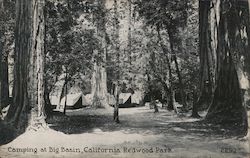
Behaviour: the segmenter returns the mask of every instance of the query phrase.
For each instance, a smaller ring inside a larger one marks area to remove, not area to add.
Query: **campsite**
[[[69,109],[78,109],[91,106],[92,104],[93,98],[93,94],[87,94],[85,95],[81,93],[70,93],[63,97],[64,98],[58,99],[61,97],[57,96],[51,96],[49,97],[51,105],[51,108],[55,111],[59,111],[63,112],[63,110],[64,108]],[[119,96],[119,108],[125,108],[142,106],[143,98],[143,96],[138,92],[133,94],[129,93],[120,93]],[[108,96],[108,102],[109,106],[114,106],[116,101],[114,96],[109,94],[107,94]]]
[[[179,158],[248,158],[250,154],[250,44],[250,0],[244,0],[0,0],[0,158],[14,157],[18,158],[35,157],[83,157],[90,158],[109,157],[126,158],[130,157]]]

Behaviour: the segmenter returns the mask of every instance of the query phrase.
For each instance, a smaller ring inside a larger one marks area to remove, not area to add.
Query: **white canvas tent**
[[[66,101],[66,108],[73,109],[82,107],[82,93],[77,93],[75,94],[69,94],[61,99],[60,104],[60,105],[55,109],[60,110],[64,109],[65,103],[65,99]],[[67,101],[66,99],[67,96]],[[58,101],[59,103],[59,98]]]
[[[121,93],[119,96],[119,104],[125,104],[130,98],[131,100],[131,93]]]
[[[82,93],[77,93],[75,94],[66,94],[68,95],[64,97],[61,99],[60,105],[64,105],[65,104],[65,100],[67,96],[67,98],[66,103],[67,106],[74,106],[75,103],[82,97]]]
[[[59,101],[59,97],[55,96],[50,96],[49,99],[50,97],[50,101],[51,105],[58,105]]]
[[[124,108],[133,107],[134,106],[131,102],[131,98],[132,94],[130,93],[121,93],[119,96],[119,106],[120,108]]]
[[[132,93],[131,100],[132,104],[140,104],[143,99],[142,94],[141,92],[137,91],[135,91],[133,95]]]
[[[72,108],[79,108],[81,107],[90,105],[87,100],[85,96],[81,93],[77,93],[75,94],[68,94],[67,96],[67,107]],[[65,100],[66,98],[64,97],[61,99],[60,104],[61,105],[58,105],[59,101],[59,97],[57,96],[50,96],[50,101],[52,105],[57,105],[56,109],[58,110],[62,110],[63,109],[65,104]]]

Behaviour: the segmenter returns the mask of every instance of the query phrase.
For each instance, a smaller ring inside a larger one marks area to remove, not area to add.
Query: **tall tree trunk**
[[[177,47],[179,46],[175,46],[180,42],[177,42],[177,41],[174,37],[173,33],[176,32],[173,28],[169,27],[168,26],[167,33],[168,31],[170,45],[171,53],[172,58],[175,64],[177,76],[178,76],[179,86],[181,97],[182,102],[183,106],[183,110],[186,111],[187,109],[186,96],[185,94],[183,81],[181,73],[179,67],[177,59],[176,51],[181,49]]]
[[[114,12],[115,26],[114,25],[115,29],[115,40],[116,40],[115,42],[116,56],[117,67],[116,67],[118,71],[117,72],[116,78],[117,82],[116,80],[117,83],[115,87],[115,91],[114,96],[115,94],[116,102],[114,108],[114,121],[117,123],[121,122],[119,120],[119,103],[120,87],[120,81],[119,83],[120,77],[120,50],[119,33],[119,22],[118,18],[119,16],[118,11],[118,7],[117,0],[114,0],[114,10],[115,14]]]
[[[116,123],[120,123],[119,116],[119,100],[120,90],[120,86],[118,85],[116,85],[115,94],[116,102],[114,106],[114,111],[113,118]],[[119,81],[116,83],[119,84]]]
[[[45,54],[44,69],[45,74],[44,79],[44,99],[45,109],[45,113],[47,117],[51,116],[51,115],[53,111],[53,110],[50,100],[50,93],[52,90],[52,85],[49,89],[48,80],[46,74],[46,62],[47,46],[47,37],[48,31],[47,33],[48,27],[47,20],[49,15],[47,9],[44,9],[44,19],[45,23],[44,34],[44,52]],[[45,3],[47,3],[47,0],[45,0]],[[57,79],[56,77],[56,81],[57,83]]]
[[[44,0],[18,0],[16,6],[16,14],[15,47],[15,54],[14,77],[13,103],[10,107],[9,111],[7,115],[7,122],[19,127],[25,128],[28,122],[29,128],[35,130],[47,128],[46,127],[44,109],[44,103],[43,99],[44,91],[43,83],[44,63],[43,65],[44,57],[44,13],[43,13],[45,2],[44,4]]]
[[[3,35],[0,29],[0,60],[1,62],[2,60],[2,54],[3,48],[1,40],[2,37],[3,39]],[[3,89],[1,88],[0,89],[0,115],[1,117],[1,112],[3,107],[2,102],[3,104],[2,97],[2,93]],[[0,76],[0,87],[2,87],[2,83],[3,84],[2,82],[3,78],[2,80],[3,76],[1,75]],[[0,75],[1,73],[2,75],[2,71],[3,67],[2,69],[2,64],[0,61]],[[1,11],[1,7],[0,9]]]
[[[44,66],[45,54],[44,50],[45,30],[45,16],[44,14],[45,0],[34,0],[32,7],[34,8],[33,13],[33,22],[32,20],[33,28],[33,48],[31,53],[34,54],[34,63],[32,63],[32,59],[30,64],[34,74],[33,76],[35,77],[33,80],[36,86],[32,85],[32,82],[28,83],[28,86],[32,87],[33,91],[37,92],[35,96],[34,93],[30,95],[34,100],[31,111],[31,121],[31,125],[36,129],[41,127],[45,128],[46,124],[45,119],[45,115],[44,88]],[[34,65],[35,62],[37,66],[32,66]]]
[[[156,94],[153,92],[155,92],[155,88],[152,87],[156,85],[154,85],[153,86],[152,81],[149,74],[147,73],[149,86],[150,96],[150,103],[154,108],[155,112],[154,110],[155,113],[159,112],[158,108],[156,104]],[[156,62],[156,58],[155,53],[153,50],[150,55],[150,57],[151,61],[149,62],[151,67],[154,73],[155,70],[156,72],[156,68],[155,66]]]
[[[128,65],[129,63],[128,67],[129,75],[128,88],[131,89],[132,89],[132,79],[133,81],[132,74],[132,0],[128,0],[128,49],[127,47],[128,51]]]
[[[155,102],[156,98],[155,95],[153,91],[153,86],[151,82],[152,82],[150,75],[148,72],[148,70],[146,70],[146,73],[148,85],[149,92],[150,102],[150,109],[153,108],[154,108],[155,111],[153,112],[157,113],[159,112],[158,108],[156,104],[156,100]],[[155,54],[153,53],[151,54],[152,62],[153,69],[152,67],[153,71],[154,69],[154,68],[153,64],[155,64],[154,62],[155,58],[154,60],[155,56],[154,56]]]
[[[178,63],[177,58],[175,53],[173,56],[174,64],[175,62],[176,72],[178,77],[179,85],[181,96],[182,103],[183,105],[183,109],[186,110],[187,110],[186,95],[184,90],[184,86],[182,77],[181,72],[180,72]]]
[[[101,49],[97,50],[97,56],[95,59],[95,63],[92,81],[92,89],[93,99],[92,106],[96,108],[99,107],[106,108],[110,108],[108,103],[107,92],[107,74],[106,69],[107,48],[107,39],[106,26],[106,16],[105,18],[106,10],[105,6],[106,4],[106,0],[101,0],[97,2],[99,6],[99,10],[98,11],[94,13],[94,15],[96,19],[97,36],[99,36]]]
[[[197,90],[195,88],[192,93],[193,95],[193,106],[192,113],[191,117],[196,118],[200,118],[201,117],[198,113],[198,106],[199,106],[197,102],[196,103],[197,96],[195,91]]]
[[[65,93],[65,89],[67,84],[66,76],[64,82],[64,83],[60,92],[59,99],[57,106],[56,110],[57,109],[59,110],[62,109],[61,101]]]
[[[173,108],[174,104],[173,95],[172,80],[173,82],[172,71],[171,64],[169,58],[169,54],[164,45],[162,39],[160,32],[160,29],[158,25],[157,27],[158,39],[159,39],[162,50],[166,58],[166,62],[168,67],[169,74],[168,72],[169,78],[169,85],[167,89],[166,85],[167,86],[166,84],[165,88],[166,90],[168,89],[168,107],[167,106],[168,110],[174,110],[174,106]]]
[[[128,54],[129,58],[128,56],[129,62],[129,70],[131,73],[132,63],[132,47],[131,49],[132,45],[131,36],[132,20],[132,16],[131,18],[132,14],[132,4],[131,0],[128,0]]]
[[[67,104],[67,100],[68,86],[67,87],[68,80],[68,75],[67,68],[66,66],[66,70],[65,83],[65,101],[63,110],[64,116],[66,113]]]
[[[199,46],[200,66],[200,92],[198,100],[194,105],[198,105],[199,109],[203,110],[208,108],[211,102],[212,98],[212,88],[211,69],[212,68],[211,57],[212,57],[210,49],[210,40],[209,21],[209,17],[210,1],[199,0],[199,5]]]
[[[101,70],[102,68],[99,64],[98,66],[95,62],[93,76],[92,75],[93,92],[92,90],[93,95],[93,99],[92,106],[95,108],[104,108],[108,106],[107,103],[106,101],[105,103],[105,97],[107,96],[103,96],[102,82],[105,82],[103,81]]]
[[[44,94],[45,108],[45,112],[47,117],[49,117],[51,114],[53,110],[52,107],[49,96],[52,88],[49,88],[48,85],[46,78],[44,81],[45,82],[44,85]]]
[[[248,42],[248,46],[247,51],[245,56],[246,56],[245,62],[246,61],[245,65],[245,69],[247,72],[248,80],[248,84],[250,84],[250,54],[249,49],[250,51],[250,44],[249,46],[250,40],[250,0],[248,0],[248,7],[249,5],[248,9],[249,15],[248,19],[247,32]],[[248,101],[247,99],[244,99],[246,103],[247,108],[248,112],[247,110],[248,122],[248,133],[247,135],[249,140],[248,140],[250,143],[250,87],[248,87],[248,90],[247,88],[246,93],[249,95],[245,97],[248,97]]]
[[[1,92],[2,100],[2,106],[6,106],[10,103],[9,94],[9,78],[8,63],[8,55],[6,51],[6,49],[3,51],[5,51],[4,56],[2,53],[2,62],[1,64],[2,68],[1,72],[2,80],[2,86],[1,84],[2,91],[1,89],[2,93]]]
[[[9,77],[8,70],[8,55],[7,46],[9,38],[9,37],[7,34],[8,30],[9,32],[8,24],[4,24],[8,22],[8,21],[5,20],[6,13],[8,8],[5,7],[5,5],[6,1],[2,0],[2,2],[0,2],[0,16],[3,18],[0,18],[0,25],[2,25],[0,29],[0,38],[1,44],[0,48],[1,56],[2,56],[0,61],[1,63],[1,84],[1,92],[2,106],[4,107],[8,105],[9,103],[9,86],[8,75]]]
[[[3,69],[2,64],[1,60],[2,62],[3,48],[3,41],[2,43],[4,36],[4,26],[2,25],[0,25],[0,75],[1,73],[0,78],[0,115],[1,117],[1,112],[3,107],[2,102],[3,104],[2,97],[3,89],[1,88],[3,84],[2,82],[3,78],[2,73]],[[4,13],[3,0],[0,0],[0,17],[1,17],[5,16],[4,15]],[[4,23],[4,20],[1,18],[0,21],[0,23]]]
[[[28,73],[28,61],[27,63],[28,56],[30,52],[30,48],[29,43],[31,43],[31,38],[32,34],[31,29],[31,22],[29,17],[31,16],[31,6],[32,8],[31,2],[30,4],[28,0],[21,0],[16,2],[16,17],[15,40],[15,56],[14,75],[13,98],[13,105],[11,105],[7,115],[6,120],[10,123],[16,126],[19,125],[19,127],[23,127],[27,125],[28,117],[28,105],[29,105],[28,100],[28,90],[27,85]]]
[[[241,63],[240,59],[242,55],[246,53],[244,49],[244,43],[241,36],[240,32],[239,32],[242,24],[241,17],[245,7],[248,6],[244,1],[243,5],[242,2],[231,0],[225,1],[217,0],[218,7],[216,8],[216,12],[218,19],[218,24],[216,28],[217,30],[217,49],[216,47],[217,61],[216,66],[218,70],[217,74],[216,87],[214,95],[213,101],[209,109],[206,119],[215,122],[213,123],[218,123],[231,126],[232,124],[236,129],[240,129],[245,135],[247,131],[247,119],[245,107],[243,105],[242,93],[240,84],[239,79],[239,70]]]

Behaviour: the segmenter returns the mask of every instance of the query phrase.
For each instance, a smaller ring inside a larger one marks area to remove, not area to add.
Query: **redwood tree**
[[[120,87],[120,55],[120,49],[119,32],[119,21],[118,16],[119,18],[118,9],[118,5],[117,0],[114,0],[114,20],[115,36],[115,45],[116,61],[117,70],[116,79],[115,94],[116,102],[114,108],[114,113],[113,117],[115,122],[117,123],[121,122],[119,120],[119,103]]]
[[[93,16],[95,20],[94,22],[96,26],[96,33],[99,39],[99,48],[95,48],[94,53],[95,51],[94,64],[95,62],[94,69],[92,79],[92,87],[93,101],[92,106],[95,107],[109,108],[107,94],[107,74],[106,70],[107,54],[107,45],[108,45],[107,41],[108,37],[106,31],[106,10],[105,6],[106,4],[106,0],[101,0],[99,1],[95,1],[97,4],[97,9],[93,12]]]
[[[0,70],[0,89],[1,101],[0,109],[8,105],[10,100],[9,97],[9,87],[8,62],[8,58],[9,54],[12,49],[11,46],[13,43],[13,28],[14,22],[13,24],[14,12],[14,8],[13,10],[14,2],[11,0],[1,0],[0,3],[0,51]]]
[[[45,128],[46,124],[45,122],[44,107],[44,86],[43,82],[44,60],[44,11],[45,0],[17,0],[16,3],[16,17],[15,40],[15,51],[14,76],[13,99],[13,103],[10,107],[7,117],[6,121],[11,124],[15,126],[21,128],[25,128],[29,124],[29,129],[33,129],[37,130],[41,127]]]
[[[247,132],[247,120],[245,107],[243,105],[242,93],[240,84],[239,80],[240,76],[239,72],[241,71],[241,62],[240,58],[249,50],[243,48],[247,45],[244,42],[243,37],[240,31],[244,25],[242,19],[250,17],[244,17],[244,12],[248,11],[248,5],[246,1],[241,1],[229,0],[227,1],[217,0],[216,3],[215,13],[217,18],[215,27],[217,34],[215,41],[217,43],[216,52],[217,57],[216,58],[216,87],[213,100],[208,112],[206,119],[211,121],[211,120],[215,123],[234,125],[234,129],[235,127],[241,128],[243,132]]]
[[[3,43],[2,41],[4,33],[2,25],[4,21],[3,22],[2,16],[3,18],[3,12],[4,14],[3,9],[3,0],[0,0],[0,19],[1,17],[0,22],[0,74],[2,74],[2,65],[1,63],[2,59]],[[1,90],[2,84],[2,75],[0,75],[0,113],[1,115],[2,103],[2,88]]]
[[[199,109],[207,109],[212,99],[212,84],[213,86],[212,78],[211,73],[212,75],[211,69],[212,71],[212,52],[210,48],[210,32],[211,34],[209,27],[210,26],[209,17],[211,2],[206,0],[200,0],[199,3],[199,46],[200,66],[200,92],[198,100],[196,104],[199,106]]]

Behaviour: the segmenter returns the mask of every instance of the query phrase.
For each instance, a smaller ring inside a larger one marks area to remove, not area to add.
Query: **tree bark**
[[[46,128],[46,124],[45,119],[46,118],[45,114],[44,89],[44,63],[45,57],[44,53],[45,27],[45,16],[44,14],[45,0],[34,0],[32,7],[34,8],[33,11],[33,22],[32,20],[33,28],[33,44],[31,52],[33,54],[34,60],[31,60],[30,67],[31,71],[32,69],[34,73],[34,75],[30,75],[36,77],[33,79],[31,79],[35,85],[36,86],[32,85],[32,82],[28,83],[28,85],[32,90],[31,94],[34,90],[36,95],[32,94],[30,95],[34,100],[33,104],[30,105],[32,106],[31,113],[31,124],[31,128],[35,129],[36,130],[40,128]]]
[[[48,84],[45,78],[44,83],[45,81],[44,86],[44,94],[45,108],[45,112],[47,117],[49,117],[51,114],[53,110],[52,107],[49,96],[51,91],[51,88],[48,87]]]
[[[174,110],[173,94],[172,81],[173,81],[172,72],[171,64],[169,58],[169,54],[166,49],[163,43],[162,38],[160,33],[160,29],[158,25],[157,27],[158,39],[159,39],[160,45],[164,54],[166,58],[166,62],[168,67],[169,74],[168,72],[169,78],[169,85],[170,86],[166,87],[168,85],[163,86],[166,88],[164,89],[169,91],[167,91],[168,93],[168,105],[167,109],[170,110]],[[164,84],[166,84],[165,81]]]
[[[15,57],[14,74],[13,103],[10,107],[9,111],[7,115],[7,122],[12,124],[23,129],[29,124],[29,129],[37,130],[46,128],[44,109],[44,101],[43,72],[44,63],[43,65],[44,57],[44,13],[43,13],[45,2],[44,4],[44,0],[20,0],[16,2],[16,11],[17,15],[16,19],[15,42]]]
[[[2,54],[3,48],[1,40],[3,38],[3,34],[0,29],[0,60],[1,62],[2,60]],[[0,89],[0,116],[2,112],[1,113],[3,106],[2,103],[3,105],[2,93],[3,89],[1,88]],[[2,77],[3,79],[2,75],[0,75],[0,87],[2,87],[3,84],[2,81],[3,80]],[[2,64],[0,61],[0,74],[2,74],[3,69]],[[1,11],[1,7],[0,9]]]
[[[128,0],[128,49],[127,47],[128,51],[128,74],[129,72],[128,84],[127,88],[129,89],[133,89],[132,84],[133,80],[132,73],[132,1],[130,0]]]
[[[65,83],[65,100],[63,112],[64,116],[66,114],[67,100],[68,86],[67,87],[68,79],[68,75],[67,68],[66,66],[66,70]]]
[[[120,123],[119,116],[119,98],[120,92],[120,88],[117,84],[115,92],[116,104],[114,106],[114,113],[113,118],[116,123]],[[119,84],[119,83],[120,82],[116,83]]]
[[[146,71],[147,79],[149,92],[150,100],[150,109],[153,108],[154,108],[155,111],[153,112],[157,113],[159,112],[158,107],[157,107],[155,99],[156,99],[155,95],[153,91],[153,86],[151,82],[152,81],[150,75],[146,69]],[[151,56],[153,62],[152,65],[154,65],[154,59],[155,61],[154,57],[155,59],[154,53],[151,54],[152,58]]]
[[[62,108],[61,103],[61,101],[65,93],[65,89],[67,84],[66,75],[65,78],[64,83],[60,92],[61,92],[59,96],[59,101],[57,107],[58,111],[59,110]]]
[[[210,43],[209,18],[210,1],[199,0],[199,5],[199,46],[200,66],[200,92],[198,100],[194,105],[198,105],[200,110],[204,110],[208,108],[211,102],[212,98],[212,87],[211,70],[212,66],[211,59],[210,59],[212,55],[211,54],[210,47],[211,47],[209,43]]]
[[[129,70],[131,74],[132,62],[132,43],[131,34],[132,20],[132,16],[131,18],[132,14],[132,4],[131,0],[128,0],[128,11],[129,9],[128,18],[128,52],[129,58],[128,56],[129,62]]]
[[[2,62],[1,64],[2,68],[1,73],[2,79],[2,83],[1,88],[2,88],[1,92],[2,100],[2,106],[5,107],[10,103],[9,94],[9,76],[8,71],[9,73],[8,68],[8,55],[5,49],[4,56],[2,53]]]
[[[177,59],[176,51],[180,49],[176,46],[179,42],[175,38],[173,34],[173,32],[177,32],[172,27],[168,27],[167,31],[169,36],[169,40],[171,52],[172,52],[171,55],[174,62],[175,63],[176,71],[178,77],[180,93],[181,93],[181,98],[183,106],[183,110],[186,111],[187,109],[186,96],[185,94],[183,81],[181,73],[179,67]]]
[[[250,143],[250,100],[248,104],[246,102],[247,109],[248,125],[248,132],[247,134],[248,140]],[[250,26],[249,28],[250,20],[250,0],[248,0],[248,8],[249,16],[248,21],[249,25],[248,23],[247,27],[248,43],[250,42]],[[248,72],[248,83],[250,83],[250,55],[248,52],[246,59],[246,61],[249,61],[246,64],[246,69]],[[249,97],[250,95],[250,86],[248,90],[247,91]],[[250,47],[248,44],[248,49],[249,51]]]
[[[2,36],[0,38],[1,43],[1,47],[2,47],[0,52],[2,53],[2,61],[1,59],[2,70],[1,74],[2,78],[2,83],[1,87],[2,91],[1,98],[2,96],[2,106],[5,107],[11,103],[11,101],[9,97],[9,82],[8,63],[8,57],[11,50],[12,50],[11,45],[14,43],[13,38],[13,33],[12,26],[14,26],[14,24],[12,21],[14,18],[11,12],[10,13],[11,9],[9,5],[12,2],[8,0],[1,0],[0,5],[0,17],[1,15],[0,22],[1,28],[0,28]]]
[[[107,74],[106,70],[107,46],[107,41],[106,26],[105,28],[106,22],[106,18],[105,16],[106,12],[105,3],[106,5],[106,0],[100,0],[99,2],[98,0],[99,9],[100,10],[96,11],[94,15],[96,19],[96,32],[98,37],[99,37],[101,49],[95,51],[99,52],[96,54],[95,61],[94,70],[92,80],[92,87],[93,101],[92,106],[96,108],[100,107],[103,108],[109,108],[108,100],[107,95]]]
[[[4,29],[3,25],[0,25],[0,74],[1,74],[0,77],[0,115],[1,117],[3,105],[2,104],[3,100],[2,102],[2,93],[3,89],[1,88],[3,84],[2,81],[3,80],[2,73],[3,69],[2,64],[1,60],[2,62],[3,48],[3,43],[4,33]],[[0,17],[2,17],[4,16],[4,13],[3,0],[0,0]],[[4,21],[2,18],[1,18],[0,20],[0,24],[5,22]]]
[[[21,0],[16,2],[16,9],[17,17],[16,15],[15,44],[15,56],[14,75],[13,98],[13,105],[11,105],[8,113],[6,119],[8,122],[16,126],[23,127],[23,126],[27,126],[28,118],[27,111],[28,113],[28,94],[27,96],[28,90],[27,86],[28,74],[28,67],[27,69],[28,64],[27,59],[30,52],[30,48],[29,43],[31,43],[31,38],[32,34],[31,29],[31,22],[29,17],[31,16],[31,3],[30,3],[26,0]]]
[[[115,29],[115,41],[116,39],[115,43],[116,55],[117,68],[116,83],[117,83],[115,87],[115,92],[114,94],[116,99],[116,103],[114,107],[114,120],[117,124],[118,123],[120,122],[119,117],[119,103],[120,87],[120,81],[119,83],[120,77],[120,50],[119,33],[119,22],[118,18],[119,16],[118,11],[118,7],[117,0],[114,0],[114,11],[115,27],[114,25]]]
[[[153,112],[157,113],[159,112],[158,108],[156,104],[156,97],[153,91],[153,86],[154,86],[156,85],[152,85],[150,76],[149,75],[148,73],[149,88],[151,101],[150,104],[152,104],[152,107],[153,105],[155,111]],[[152,54],[151,52],[150,57],[152,62],[151,63],[151,67],[154,72],[156,69],[155,65],[156,63],[156,56],[154,51],[152,51]]]
[[[216,66],[218,70],[217,73],[216,87],[213,100],[208,112],[206,119],[220,124],[229,125],[229,126],[233,125],[233,128],[240,129],[245,135],[247,131],[247,121],[246,110],[243,104],[242,93],[240,84],[239,79],[240,77],[238,71],[240,67],[239,66],[241,63],[240,56],[246,53],[244,49],[242,49],[245,45],[239,32],[242,24],[241,17],[242,8],[247,5],[237,1],[231,0],[225,1],[217,0],[218,7],[216,8],[216,12],[218,19],[218,24],[216,28],[218,33],[216,41],[218,46],[216,47],[217,61]]]
[[[0,17],[1,15],[0,22],[0,48],[1,58],[0,62],[1,66],[0,74],[1,78],[1,82],[0,86],[1,90],[1,101],[2,107],[4,107],[8,105],[9,101],[9,92],[8,73],[8,53],[6,47],[8,38],[7,37],[6,33],[8,30],[8,24],[6,24],[8,19],[6,18],[7,14],[7,9],[5,6],[6,1],[2,0],[0,2]]]
[[[192,113],[191,117],[196,118],[200,118],[201,117],[198,112],[198,106],[199,106],[196,101],[197,97],[196,95],[195,88],[192,93],[193,93],[193,106]]]

